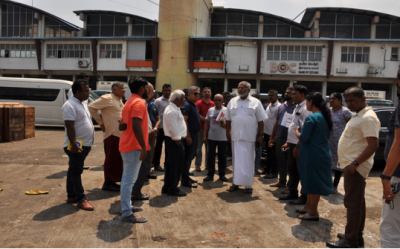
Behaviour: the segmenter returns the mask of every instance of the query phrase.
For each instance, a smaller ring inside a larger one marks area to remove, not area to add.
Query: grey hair
[[[184,99],[185,97],[185,93],[181,90],[177,90],[173,91],[170,97],[170,102],[174,102],[174,101],[179,99],[180,100]]]
[[[198,90],[200,91],[200,88],[197,86],[192,86],[188,88],[188,94],[190,94],[195,91]]]
[[[248,89],[251,89],[251,84],[250,83],[246,81],[243,81],[238,84],[240,85],[241,84],[245,84]]]
[[[268,91],[268,93],[272,93],[277,96],[278,96],[278,91],[277,91],[273,89],[272,89]]]
[[[112,84],[111,89],[112,90],[114,88],[116,88],[122,85],[125,85],[123,84],[125,83],[116,81]]]

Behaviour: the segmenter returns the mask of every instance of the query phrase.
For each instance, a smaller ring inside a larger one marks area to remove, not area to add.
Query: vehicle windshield
[[[94,101],[100,98],[100,96],[99,96],[95,93],[92,91],[90,91],[90,96]]]

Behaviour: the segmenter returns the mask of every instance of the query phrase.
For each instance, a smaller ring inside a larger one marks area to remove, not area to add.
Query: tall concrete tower
[[[186,88],[197,84],[197,79],[195,75],[187,72],[188,66],[188,38],[192,36],[210,36],[210,11],[212,8],[212,0],[160,0],[159,11],[158,38],[159,36],[159,62],[158,66],[159,70],[156,79],[156,90],[161,92],[163,83],[168,83],[172,85],[173,90]]]

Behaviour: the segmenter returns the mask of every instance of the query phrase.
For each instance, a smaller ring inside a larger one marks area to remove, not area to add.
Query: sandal
[[[310,213],[306,213],[303,215],[298,216],[299,219],[309,221],[319,221],[319,217],[312,217],[308,214]]]
[[[132,207],[132,212],[138,212],[143,211],[143,208],[141,207]]]
[[[246,188],[244,191],[245,194],[252,194],[253,192],[253,188]]]
[[[43,194],[47,194],[50,192],[48,191],[42,191],[38,189],[31,189],[30,191],[26,191],[25,194],[30,195],[36,195]]]
[[[140,216],[136,217],[135,217],[127,219],[122,218],[122,222],[135,223],[143,223],[147,222],[147,219],[143,218]]]
[[[234,185],[230,186],[227,190],[228,192],[232,192],[239,189],[239,186],[237,185]]]
[[[304,210],[304,206],[303,208],[297,208],[294,210],[298,213],[302,214],[306,214],[308,212]]]

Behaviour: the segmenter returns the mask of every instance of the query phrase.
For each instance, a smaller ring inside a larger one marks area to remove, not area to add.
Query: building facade
[[[0,75],[15,77],[54,78],[72,80],[80,71],[91,75],[91,87],[95,88],[96,81],[126,81],[129,76],[136,75],[146,77],[160,92],[162,84],[169,83],[176,89],[195,85],[211,87],[213,93],[233,90],[241,80],[246,80],[263,94],[273,88],[282,93],[286,87],[298,83],[307,86],[310,91],[319,91],[326,95],[335,92],[342,92],[350,86],[360,86],[367,90],[386,91],[386,99],[396,101],[395,79],[399,66],[400,28],[400,17],[367,10],[340,8],[307,8],[300,23],[282,17],[263,12],[213,7],[211,1],[190,1],[192,5],[177,6],[176,0],[161,0],[160,4],[169,8],[160,8],[160,21],[156,22],[136,15],[111,11],[80,10],[74,12],[82,22],[81,28],[49,13],[17,2],[0,0],[0,35]]]

